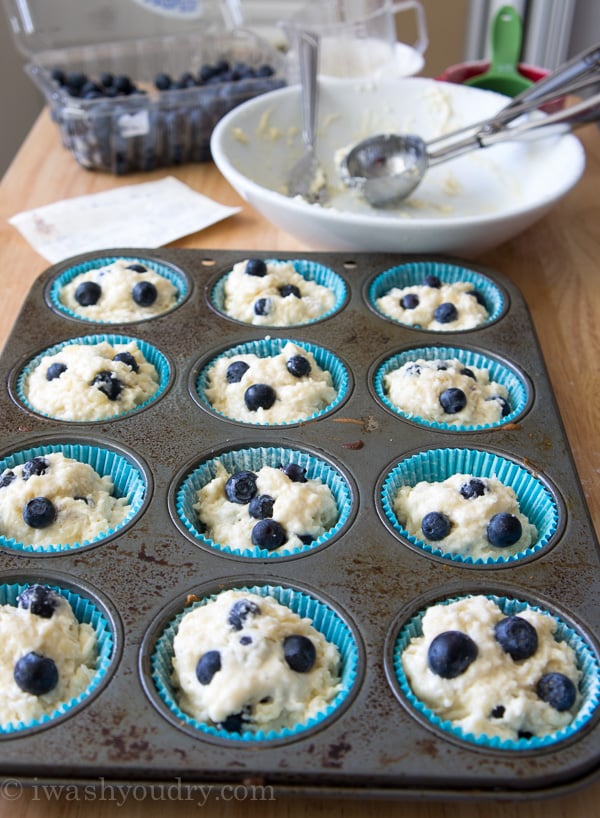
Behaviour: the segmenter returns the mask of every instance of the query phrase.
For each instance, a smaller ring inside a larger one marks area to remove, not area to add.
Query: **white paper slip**
[[[205,228],[240,211],[241,208],[224,206],[196,192],[173,176],[157,181],[127,186],[100,193],[63,200],[32,210],[18,213],[9,220],[39,253],[53,264],[77,254],[114,247],[140,247],[155,248]]]

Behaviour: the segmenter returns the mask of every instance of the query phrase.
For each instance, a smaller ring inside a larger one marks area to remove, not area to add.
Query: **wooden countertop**
[[[596,126],[588,126],[579,132],[587,153],[587,171],[577,187],[542,220],[515,239],[480,257],[480,261],[507,276],[520,288],[530,308],[596,532],[600,532],[600,361],[600,134]],[[161,178],[166,171],[120,177],[84,171],[60,144],[58,131],[44,110],[0,184],[0,274],[2,307],[0,311],[0,346],[4,344],[32,282],[48,265],[6,221],[15,213],[71,197],[98,192],[118,186]],[[256,801],[249,795],[213,791],[205,805],[201,799],[179,801],[175,807],[180,818],[199,814],[198,807],[214,817],[288,816],[292,818],[343,815],[347,818],[385,818],[400,814],[405,818],[554,818],[590,818],[600,815],[600,780],[586,787],[556,799],[512,802],[419,802],[345,801],[303,798]],[[294,251],[308,249],[288,235],[273,227],[242,201],[211,163],[167,169],[169,173],[222,204],[244,206],[240,214],[174,243],[173,247]],[[94,818],[108,816],[158,818],[169,805],[169,794],[144,797],[135,788],[128,795],[108,789],[95,794],[67,789],[60,794],[39,788],[21,790],[18,784],[2,781],[0,772],[0,818],[73,818],[83,813]]]

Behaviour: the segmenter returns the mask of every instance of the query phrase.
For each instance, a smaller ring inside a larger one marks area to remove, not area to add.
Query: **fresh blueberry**
[[[267,272],[267,268],[266,264],[263,259],[256,258],[252,258],[247,261],[245,270],[245,274],[260,277],[264,277]]]
[[[268,77],[272,76],[275,72],[274,68],[268,64],[264,64],[257,67],[256,73],[258,77]]]
[[[272,308],[272,301],[269,297],[264,297],[256,300],[254,304],[254,313],[259,316],[266,316],[271,312]]]
[[[103,87],[106,88],[112,87],[114,84],[114,75],[110,72],[102,72],[100,75],[100,82]]]
[[[56,517],[56,510],[53,504],[48,498],[40,496],[30,499],[26,504],[23,509],[22,515],[25,522],[29,527],[37,529],[42,529],[47,527],[53,523]]]
[[[137,373],[139,371],[139,367],[137,362],[134,356],[129,352],[126,351],[117,353],[113,358],[113,361],[117,361],[121,362],[125,364],[131,368],[133,372]]]
[[[539,698],[551,705],[555,709],[562,712],[570,709],[573,705],[576,699],[576,689],[574,684],[568,677],[561,673],[557,672],[551,672],[542,676],[539,680],[536,686],[536,692]]]
[[[235,361],[228,365],[226,372],[226,379],[227,383],[236,383],[240,382],[245,372],[249,369],[249,365],[243,361]]]
[[[243,726],[245,722],[244,714],[240,712],[227,716],[225,720],[218,723],[218,727],[228,732],[241,734],[243,731]]]
[[[316,650],[314,644],[311,639],[303,635],[292,634],[284,638],[283,644],[284,658],[289,667],[296,672],[301,673],[305,673],[310,671],[314,665],[316,660]]]
[[[468,500],[477,497],[483,496],[487,487],[483,480],[476,478],[472,478],[461,485],[459,492],[463,498]]]
[[[298,535],[298,537],[303,544],[306,545],[310,545],[314,540],[315,539],[313,535],[309,534],[302,534]]]
[[[285,284],[280,286],[278,290],[280,295],[285,298],[292,295],[299,299],[302,297],[299,289],[296,285],[292,284]]]
[[[82,306],[86,307],[95,305],[99,300],[101,296],[101,289],[100,285],[92,281],[84,281],[78,285],[75,291],[75,300]]]
[[[61,374],[67,370],[66,364],[58,362],[55,362],[49,366],[46,372],[46,380],[51,381],[60,377]]]
[[[477,381],[477,379],[475,373],[470,368],[466,367],[462,367],[460,370],[460,374],[471,378],[476,381]]]
[[[302,355],[295,355],[286,360],[286,364],[287,370],[295,377],[299,378],[304,377],[310,373],[311,369],[311,365],[308,359]]]
[[[22,471],[22,479],[26,481],[33,476],[40,476],[45,475],[49,467],[49,462],[44,456],[37,456],[23,464]]]
[[[409,293],[400,298],[400,305],[403,309],[410,310],[414,309],[420,304],[419,299],[417,295],[413,293]]]
[[[490,714],[491,719],[492,718],[496,718],[498,719],[503,718],[505,711],[505,707],[502,705],[496,705],[498,706],[494,707]]]
[[[40,696],[48,693],[55,688],[59,680],[59,675],[55,662],[50,658],[32,651],[21,657],[16,663],[14,669],[14,679],[19,688],[25,692],[36,696]]]
[[[210,650],[201,656],[196,665],[196,679],[203,685],[209,685],[214,676],[221,668],[221,658],[219,650]]]
[[[143,281],[136,283],[132,289],[132,296],[133,300],[138,306],[145,307],[151,306],[156,300],[158,294],[155,285],[148,281]]]
[[[307,481],[305,468],[295,463],[288,463],[280,467],[284,474],[293,482],[302,483],[306,483]]]
[[[468,402],[464,391],[456,387],[450,387],[442,392],[439,397],[439,402],[446,414],[455,414],[463,410]]]
[[[489,401],[496,401],[500,405],[501,409],[501,416],[504,417],[508,416],[512,412],[510,405],[506,399],[503,396],[497,395],[486,399]]]
[[[451,630],[440,633],[432,641],[428,650],[428,665],[432,672],[441,677],[448,679],[455,678],[463,673],[476,658],[478,654],[478,649],[474,640],[462,631]]]
[[[143,273],[148,271],[148,268],[143,265],[139,263],[132,263],[128,265],[127,265],[126,269],[134,271],[134,272]]]
[[[66,77],[65,72],[59,68],[55,68],[50,71],[51,78],[61,86],[65,85]]]
[[[198,77],[199,81],[203,83],[206,82],[214,76],[216,72],[214,66],[210,64],[203,64],[199,71]]]
[[[275,402],[277,398],[276,392],[269,384],[252,384],[246,391],[244,395],[244,401],[249,411],[256,411],[261,408],[268,410]]]
[[[247,470],[242,470],[231,475],[225,483],[225,493],[229,501],[238,504],[248,504],[257,492],[257,477],[254,472]]]
[[[451,521],[443,512],[430,512],[424,516],[421,523],[421,527],[423,534],[428,540],[437,541],[444,539],[449,533],[451,529]]]
[[[255,616],[261,614],[261,609],[254,601],[244,598],[235,602],[230,610],[227,621],[234,631],[241,631],[248,616]]]
[[[432,274],[430,274],[425,276],[421,282],[421,286],[426,286],[437,289],[441,288],[441,282],[439,278]]]
[[[57,606],[59,599],[59,595],[49,587],[39,584],[33,584],[24,589],[22,593],[17,597],[17,607],[21,609],[28,610],[39,617],[47,619],[51,618]]]
[[[458,317],[458,312],[454,304],[450,302],[443,302],[434,310],[434,317],[437,322],[442,324],[449,323],[456,321]]]
[[[524,660],[530,657],[536,652],[538,645],[538,637],[535,628],[524,618],[514,615],[505,618],[496,623],[494,630],[496,640],[505,652],[509,654],[514,661]]]
[[[508,547],[515,544],[521,538],[522,532],[522,525],[517,517],[507,512],[501,512],[492,516],[487,527],[487,537],[491,545],[498,547]]]
[[[256,519],[272,518],[274,503],[274,499],[271,495],[261,494],[253,497],[250,501],[248,511],[250,516]]]
[[[287,540],[287,533],[284,527],[278,521],[268,518],[258,521],[253,528],[251,534],[252,543],[256,546],[271,551],[276,549],[283,545]]]
[[[88,79],[86,74],[82,72],[78,71],[74,71],[67,74],[65,79],[65,83],[69,89],[77,90],[81,89]]]
[[[130,95],[134,89],[134,86],[129,77],[125,75],[116,75],[113,84],[119,94]]]
[[[115,402],[119,397],[123,388],[122,382],[115,376],[113,372],[107,370],[103,370],[97,373],[90,385],[94,386],[110,400]]]
[[[467,292],[467,294],[475,298],[478,303],[482,306],[487,309],[487,306],[484,298],[481,293],[480,293],[474,289]]]
[[[11,470],[6,470],[0,477],[0,488],[4,488],[11,484],[16,478],[15,473]]]

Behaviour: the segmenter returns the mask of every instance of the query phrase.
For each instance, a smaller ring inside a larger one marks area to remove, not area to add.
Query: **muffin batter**
[[[376,301],[376,306],[386,315],[403,324],[435,331],[454,331],[474,328],[479,326],[487,320],[489,313],[471,284],[467,282],[443,283],[435,278],[433,286],[425,283],[400,288],[394,287]]]
[[[506,617],[496,603],[482,595],[463,598],[449,604],[433,605],[426,613],[422,622],[423,635],[412,639],[402,655],[402,664],[414,695],[444,720],[476,736],[496,736],[507,740],[552,734],[570,723],[578,709],[580,696],[577,689],[581,676],[573,649],[565,642],[558,642],[554,637],[556,623],[551,614],[539,612],[528,606],[515,617]]]
[[[197,607],[183,617],[175,637],[172,681],[180,708],[196,720],[234,732],[280,730],[302,724],[325,709],[340,690],[340,658],[338,649],[313,627],[309,619],[302,618],[273,598],[239,591],[225,591],[208,603]]]
[[[100,477],[89,464],[65,457],[62,453],[56,452],[35,458],[23,464],[4,471],[0,476],[0,535],[32,546],[74,545],[92,540],[120,524],[131,509],[126,499],[112,496],[113,486],[111,476]]]

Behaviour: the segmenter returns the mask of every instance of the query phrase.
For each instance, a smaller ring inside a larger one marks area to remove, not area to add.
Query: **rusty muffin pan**
[[[600,563],[597,543],[527,306],[517,288],[497,271],[458,259],[390,254],[287,253],[244,251],[111,249],[71,259],[46,270],[32,286],[1,357],[2,461],[16,453],[66,446],[106,451],[133,465],[146,487],[128,524],[80,548],[38,552],[0,542],[3,586],[42,582],[90,600],[111,633],[112,653],[92,694],[59,717],[33,727],[0,733],[0,762],[4,775],[19,779],[79,782],[185,782],[186,786],[260,784],[277,793],[313,793],[373,797],[525,797],[562,793],[595,777],[600,769],[600,718],[592,692],[587,715],[574,731],[554,742],[518,742],[514,748],[468,740],[428,720],[411,704],[394,672],[394,652],[401,629],[428,605],[472,593],[525,602],[554,614],[585,647],[587,664],[597,669],[600,626]],[[344,635],[345,693],[326,717],[298,730],[260,740],[202,730],[173,712],[158,686],[156,652],[168,628],[189,602],[227,588],[275,588],[287,599],[311,601],[308,611],[328,610]],[[259,450],[295,452],[331,479],[341,512],[337,526],[314,542],[281,555],[216,547],[186,516],[186,481],[201,480],[203,463]],[[483,472],[501,465],[537,484],[543,500],[530,508],[541,534],[540,544],[512,558],[487,561],[453,559],[408,537],[389,515],[389,493],[398,474],[426,474],[431,451],[448,452]],[[105,421],[71,423],[39,415],[23,402],[19,379],[27,364],[46,349],[76,338],[107,334],[136,339],[159,353],[167,368],[159,395],[137,411]],[[320,415],[276,426],[242,423],[213,412],[202,394],[204,366],[228,350],[281,344],[289,338],[335,362],[339,398]],[[459,429],[446,424],[422,423],[395,410],[380,392],[381,372],[417,353],[433,358],[455,352],[466,365],[485,360],[506,384],[511,404],[500,424]],[[222,279],[237,261],[257,257],[324,265],[334,276],[338,287],[336,307],[321,320],[295,327],[256,327],[226,317],[218,300]],[[130,257],[169,267],[186,290],[176,307],[163,316],[128,324],[92,324],[56,309],[56,281],[73,267],[98,264],[106,257]],[[385,271],[413,263],[460,269],[482,286],[492,317],[481,327],[456,333],[409,328],[382,315],[371,301]]]

